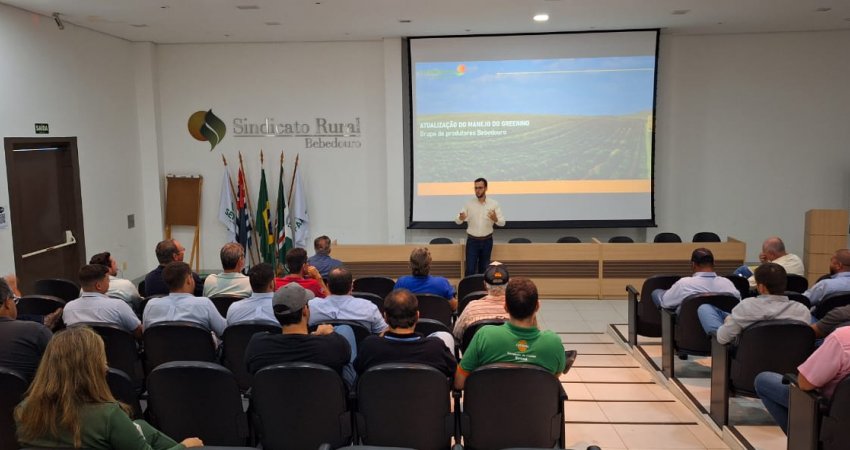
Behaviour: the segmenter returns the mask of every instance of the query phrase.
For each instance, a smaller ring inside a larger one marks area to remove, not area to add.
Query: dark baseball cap
[[[508,283],[509,279],[509,274],[505,266],[498,262],[492,262],[484,272],[484,279],[487,284],[496,286],[497,285],[504,285]]]

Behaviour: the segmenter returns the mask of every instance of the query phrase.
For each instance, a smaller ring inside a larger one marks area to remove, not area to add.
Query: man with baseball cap
[[[508,320],[509,316],[505,309],[505,288],[510,278],[506,267],[497,261],[491,263],[485,271],[483,276],[486,289],[488,293],[485,297],[471,302],[465,307],[455,323],[453,333],[457,341],[462,340],[464,331],[475,322],[488,319],[503,319]]]
[[[729,279],[717,275],[714,271],[714,258],[712,252],[706,248],[698,248],[693,251],[691,259],[691,265],[694,272],[693,276],[680,278],[669,290],[658,289],[652,292],[652,299],[655,304],[666,309],[677,309],[686,297],[700,293],[730,293],[740,300],[740,292]]]
[[[310,316],[309,300],[314,299],[314,294],[295,283],[290,283],[277,290],[272,301],[274,315],[282,327],[282,334],[260,333],[253,336],[246,349],[245,362],[249,373],[254,374],[261,369],[276,364],[290,362],[308,362],[328,366],[341,375],[349,385],[353,386],[356,376],[352,363],[357,354],[353,330],[347,325],[332,326],[327,324],[319,325],[315,331],[309,333],[308,324]]]

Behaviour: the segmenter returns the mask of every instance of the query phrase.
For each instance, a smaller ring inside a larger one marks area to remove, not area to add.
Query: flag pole
[[[244,176],[245,182],[245,195],[247,203],[248,211],[248,216],[252,229],[252,233],[255,244],[254,246],[257,259],[258,263],[263,261],[259,252],[259,244],[258,235],[256,232],[253,209],[250,198],[250,191],[247,184],[247,176]],[[241,170],[243,174],[245,173],[241,151],[239,151],[240,170]]]
[[[228,166],[228,164],[225,157],[223,153],[221,154],[222,158],[227,174],[230,187],[231,191],[231,196],[232,198],[238,195],[238,191],[235,190],[232,180],[232,178],[229,173]]]
[[[274,254],[275,258],[275,270],[277,270],[277,267],[282,261],[280,253],[281,248],[281,244],[279,241],[279,237],[280,239],[278,227],[282,226],[278,223],[276,223],[275,230],[275,250]],[[280,171],[279,178],[281,181],[284,173],[284,153],[281,149],[280,156]],[[284,219],[277,216],[277,221]],[[277,200],[276,204],[279,204],[280,200]],[[286,223],[282,225],[286,228]]]
[[[300,153],[296,154],[296,159],[294,167],[293,174],[290,185],[290,189],[288,195],[287,194],[288,200],[287,205],[290,205],[292,201],[292,196],[294,185],[295,177],[298,167],[299,163]]]

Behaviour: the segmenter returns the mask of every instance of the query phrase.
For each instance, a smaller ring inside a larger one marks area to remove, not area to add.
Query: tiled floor
[[[567,348],[578,350],[579,355],[571,371],[561,379],[569,398],[565,405],[567,448],[583,449],[590,445],[598,445],[604,450],[633,449],[724,449],[728,448],[712,429],[668,391],[665,386],[657,384],[653,375],[647,370],[607,333],[609,323],[626,323],[626,301],[576,300],[544,300],[538,317],[541,327],[558,332]]]

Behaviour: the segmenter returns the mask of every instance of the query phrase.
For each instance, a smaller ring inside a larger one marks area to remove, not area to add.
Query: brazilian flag
[[[268,197],[268,193],[264,168],[261,168],[261,175],[260,189],[258,197],[258,206],[256,220],[256,230],[258,238],[258,248],[263,262],[274,264],[275,249],[274,240],[270,225],[270,203]]]

